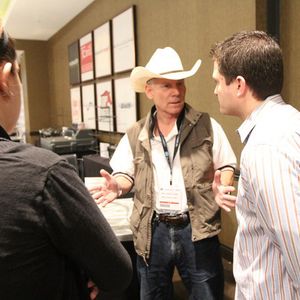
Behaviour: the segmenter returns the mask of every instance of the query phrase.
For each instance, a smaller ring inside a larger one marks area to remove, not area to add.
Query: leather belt
[[[157,221],[172,225],[181,225],[188,224],[190,220],[189,219],[189,215],[188,211],[177,215],[161,214],[156,214],[155,216],[155,220],[157,220]]]

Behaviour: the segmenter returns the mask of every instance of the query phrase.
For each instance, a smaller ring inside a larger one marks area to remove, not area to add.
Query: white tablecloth
[[[98,206],[101,211],[111,226],[114,232],[120,241],[132,241],[132,232],[130,228],[129,219],[132,211],[133,205],[133,198],[120,198],[122,199],[117,199],[103,207],[99,205]],[[85,177],[85,184],[88,188],[93,186],[97,184],[101,184],[102,178],[100,177]]]

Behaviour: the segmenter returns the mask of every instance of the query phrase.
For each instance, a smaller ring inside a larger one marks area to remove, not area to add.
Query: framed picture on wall
[[[72,124],[80,124],[82,121],[82,113],[81,98],[81,94],[80,87],[74,87],[70,89],[71,107],[72,120]]]
[[[111,132],[114,131],[113,104],[112,86],[112,82],[113,81],[109,80],[108,81],[100,82],[96,84],[96,99],[98,122],[98,130],[109,131]]]
[[[91,32],[80,39],[80,63],[81,81],[84,81],[94,79],[93,54],[92,36]]]
[[[96,78],[104,76],[111,75],[112,74],[111,51],[110,24],[110,22],[107,22],[94,30],[94,42],[95,64],[95,76]]]
[[[136,94],[131,86],[129,77],[124,77],[126,78],[121,78],[114,80],[115,95],[116,117],[116,131],[119,132],[124,133],[137,119]]]
[[[113,46],[114,68],[114,73],[116,73],[129,70],[135,67],[136,62],[135,43],[134,13],[134,6],[133,6],[122,13],[112,19],[113,33]]]
[[[80,75],[79,56],[79,50],[78,41],[77,41],[73,43],[68,47],[69,68],[69,72],[70,84],[76,84],[80,83]]]
[[[96,129],[96,116],[95,101],[95,97],[94,84],[90,84],[88,85],[82,86],[82,97],[83,117],[83,121],[86,129]]]

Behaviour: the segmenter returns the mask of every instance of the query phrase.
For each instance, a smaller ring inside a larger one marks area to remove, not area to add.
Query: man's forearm
[[[118,196],[120,196],[126,194],[131,190],[133,186],[133,182],[131,178],[126,176],[119,173],[115,175],[114,176],[115,180],[117,181],[119,190],[118,192]]]
[[[225,168],[227,169],[222,169],[221,172],[221,184],[225,186],[229,186],[228,185],[232,186],[234,181],[234,170],[229,168]]]

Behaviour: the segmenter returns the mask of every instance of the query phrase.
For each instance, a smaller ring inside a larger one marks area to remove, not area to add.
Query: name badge
[[[165,188],[161,188],[159,192],[158,207],[159,209],[164,210],[180,211],[181,209],[181,193],[180,189],[171,187]]]

